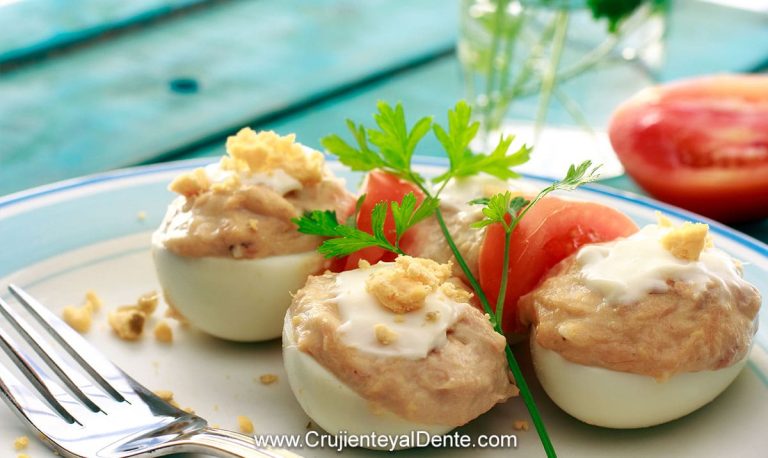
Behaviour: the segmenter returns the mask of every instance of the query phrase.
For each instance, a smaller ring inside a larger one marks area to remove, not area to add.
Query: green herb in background
[[[471,109],[463,100],[448,112],[448,128],[433,123],[430,117],[421,118],[410,130],[407,125],[404,110],[400,104],[392,107],[384,102],[378,102],[378,113],[373,117],[379,129],[368,129],[351,121],[347,125],[357,144],[352,146],[335,134],[322,139],[323,146],[343,163],[354,170],[366,172],[379,168],[394,174],[418,187],[426,195],[424,200],[418,207],[413,193],[406,194],[400,203],[394,202],[390,204],[395,225],[395,241],[393,245],[385,236],[386,202],[377,203],[372,212],[372,235],[356,228],[339,224],[334,213],[330,211],[314,211],[294,220],[300,232],[329,237],[318,250],[327,256],[342,256],[369,246],[377,246],[398,254],[404,254],[399,247],[399,240],[408,228],[428,217],[434,215],[453,254],[488,316],[495,331],[502,335],[501,319],[508,275],[508,269],[504,268],[499,298],[495,313],[491,307],[487,298],[455,244],[443,218],[439,205],[439,195],[451,178],[462,178],[485,173],[504,179],[520,176],[510,168],[528,161],[530,150],[526,145],[510,153],[511,137],[502,137],[490,155],[471,152],[469,145],[478,132],[480,123],[471,121]],[[596,170],[588,160],[577,167],[571,166],[566,177],[544,189],[531,201],[506,193],[472,202],[485,205],[483,213],[486,217],[475,226],[482,227],[495,223],[502,224],[506,233],[505,248],[505,267],[508,262],[508,244],[514,228],[532,206],[548,193],[558,189],[571,189],[596,178]],[[430,182],[412,168],[412,157],[418,143],[429,132],[430,126],[449,159],[449,169]],[[508,363],[547,455],[553,458],[556,454],[532,395],[508,343],[504,349]]]
[[[632,16],[648,5],[649,16],[667,8],[669,0],[465,0],[466,16],[462,24],[463,38],[459,46],[459,55],[465,67],[478,76],[467,75],[467,91],[481,118],[484,136],[499,129],[502,121],[514,100],[538,93],[538,104],[535,114],[534,128],[537,136],[546,120],[548,111],[553,98],[558,100],[576,123],[588,131],[592,129],[578,104],[560,88],[562,84],[596,67],[615,51],[622,38],[638,29],[643,20]],[[596,21],[605,21],[608,33],[605,39],[574,62],[560,68],[573,15],[580,10],[589,12]]]

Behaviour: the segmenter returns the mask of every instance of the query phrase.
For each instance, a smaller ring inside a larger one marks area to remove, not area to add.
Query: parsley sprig
[[[555,182],[543,189],[530,201],[519,195],[514,195],[508,191],[494,195],[489,198],[481,198],[470,201],[470,204],[483,205],[482,211],[484,218],[472,224],[473,228],[483,228],[492,224],[499,224],[503,228],[505,235],[503,266],[507,266],[509,262],[509,250],[511,242],[511,237],[518,224],[535,204],[549,193],[559,190],[572,190],[580,186],[595,181],[599,176],[597,172],[601,166],[593,167],[591,161],[585,161],[578,166],[571,165],[565,177],[561,180]],[[497,323],[501,323],[508,279],[508,269],[503,268],[499,294],[497,300],[494,316]]]
[[[427,180],[412,169],[412,158],[418,144],[431,129],[443,147],[449,159],[449,170],[433,179],[433,183],[445,183],[452,178],[468,177],[483,172],[502,179],[520,177],[510,168],[524,163],[528,160],[531,148],[524,145],[517,150],[509,151],[514,137],[502,137],[491,154],[478,154],[471,151],[469,145],[479,131],[479,121],[471,122],[471,107],[462,100],[448,113],[448,128],[434,123],[431,117],[420,118],[412,128],[408,129],[403,106],[398,103],[393,107],[382,101],[377,103],[378,112],[373,117],[378,128],[368,128],[347,119],[347,126],[356,142],[353,146],[336,134],[322,138],[321,144],[343,164],[353,170],[366,172],[376,169],[382,169],[416,185],[429,197],[433,194],[427,188]],[[437,197],[443,188],[439,188],[432,197]]]
[[[399,245],[402,237],[408,229],[428,217],[434,215],[457,262],[489,317],[492,327],[503,336],[501,321],[509,269],[503,268],[502,285],[494,313],[486,296],[457,247],[444,220],[439,204],[439,195],[451,178],[463,178],[484,173],[506,180],[520,176],[511,168],[527,162],[532,148],[524,146],[510,152],[513,137],[500,137],[497,146],[488,154],[475,153],[468,147],[479,130],[479,123],[471,121],[471,108],[461,100],[448,114],[448,128],[433,122],[431,117],[422,117],[409,129],[401,104],[393,106],[379,101],[374,118],[377,128],[369,128],[348,120],[347,126],[354,139],[354,145],[349,143],[336,134],[321,139],[322,146],[352,170],[366,172],[381,168],[415,185],[426,196],[419,205],[414,193],[409,193],[399,202],[381,202],[375,205],[371,216],[372,230],[370,234],[349,224],[340,224],[333,211],[314,211],[294,220],[300,232],[328,237],[318,250],[328,257],[343,256],[369,246],[376,246],[398,254],[404,254]],[[544,189],[531,201],[508,192],[471,202],[483,205],[483,219],[473,225],[478,228],[500,223],[505,230],[505,252],[504,267],[509,263],[509,245],[514,229],[530,208],[547,194],[559,189],[567,190],[596,179],[596,170],[588,160],[576,167],[572,165],[565,178]],[[430,181],[412,169],[412,159],[418,145],[431,129],[449,159],[449,170]],[[546,452],[549,457],[556,456],[555,452],[533,398],[511,349],[507,343],[505,350],[507,360]],[[388,211],[392,214],[394,225],[394,242],[387,238],[385,226]],[[356,212],[360,210],[360,198]]]
[[[419,222],[432,215],[439,204],[437,199],[426,197],[418,206],[416,196],[412,192],[405,195],[400,203],[396,202],[380,202],[375,205],[371,215],[372,234],[347,224],[342,224],[338,222],[335,212],[328,210],[323,211],[317,210],[306,213],[303,217],[291,220],[298,226],[298,231],[307,234],[330,237],[319,246],[318,251],[326,257],[342,257],[365,248],[375,246],[399,254],[405,254],[400,247],[400,241],[405,232]],[[391,243],[386,235],[385,222],[388,208],[391,210],[395,227],[395,240]],[[358,200],[358,211],[362,200]]]

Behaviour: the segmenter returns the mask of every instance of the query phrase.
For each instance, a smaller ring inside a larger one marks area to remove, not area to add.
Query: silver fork
[[[210,427],[203,418],[183,411],[162,400],[122,371],[55,315],[20,288],[12,285],[8,289],[61,347],[70,354],[75,363],[67,360],[0,298],[0,311],[45,364],[29,358],[9,334],[0,328],[0,346],[30,383],[24,383],[6,367],[0,365],[0,388],[6,403],[52,448],[64,457],[109,458],[158,456],[181,452],[194,452],[223,457],[264,458],[291,455],[286,451],[257,448],[253,438],[242,434]]]

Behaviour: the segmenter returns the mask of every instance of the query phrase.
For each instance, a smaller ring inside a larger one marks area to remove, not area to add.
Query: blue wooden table
[[[0,195],[67,178],[122,167],[178,159],[222,154],[224,139],[242,126],[296,133],[303,143],[318,148],[321,136],[340,131],[346,118],[369,119],[376,100],[402,101],[412,115],[441,114],[464,94],[455,50],[459,0],[242,0],[69,0],[0,0]],[[768,14],[724,7],[701,1],[677,0],[670,11],[666,59],[660,75],[662,80],[722,71],[759,72],[768,68]],[[768,241],[768,221],[738,227],[763,241]],[[610,186],[640,192],[625,176],[604,181]],[[594,113],[594,124],[604,126],[610,112]],[[422,155],[437,150],[427,143]]]

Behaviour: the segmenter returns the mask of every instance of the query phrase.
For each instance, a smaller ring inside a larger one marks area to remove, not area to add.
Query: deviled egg
[[[196,327],[214,336],[237,341],[257,341],[280,337],[285,312],[291,301],[290,295],[304,284],[308,276],[323,271],[327,263],[315,250],[323,240],[319,237],[299,233],[291,220],[309,210],[334,210],[341,218],[353,208],[354,198],[346,189],[343,182],[333,176],[325,166],[322,154],[296,143],[293,135],[280,136],[270,131],[258,132],[245,128],[226,141],[227,154],[217,163],[182,174],[170,184],[169,189],[179,194],[170,206],[164,219],[152,237],[152,251],[159,279],[167,302]]]
[[[439,264],[430,260],[400,256],[393,262],[368,265],[364,261],[359,269],[336,274],[330,273],[310,278],[306,286],[297,293],[286,315],[283,339],[285,368],[290,385],[301,406],[317,424],[330,433],[369,434],[403,434],[418,430],[440,435],[466,423],[517,393],[505,360],[505,339],[493,330],[487,318],[470,303],[471,295],[451,273],[451,264]]]
[[[758,290],[742,279],[740,264],[712,245],[706,224],[688,222],[676,228],[662,216],[658,225],[648,225],[632,236],[609,243],[584,246],[574,255],[561,262],[540,286],[519,301],[524,314],[535,325],[531,334],[532,359],[539,381],[554,402],[571,415],[589,424],[614,428],[635,428],[656,425],[684,416],[713,400],[734,380],[746,363],[757,324],[756,318],[761,302]]]

